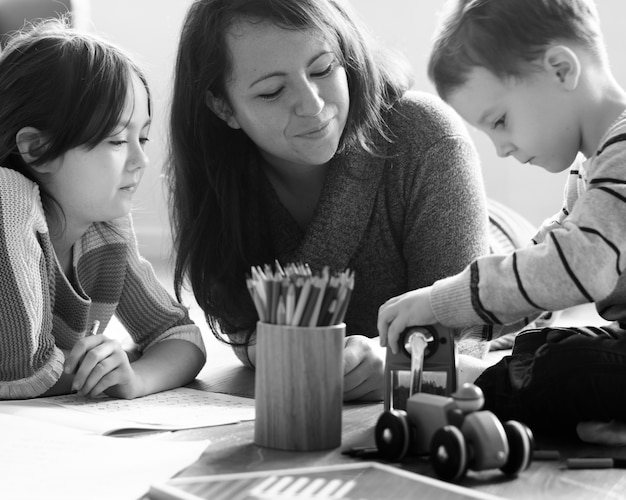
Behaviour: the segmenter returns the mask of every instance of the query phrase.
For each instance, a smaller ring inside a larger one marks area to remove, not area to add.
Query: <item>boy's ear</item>
[[[33,127],[24,127],[18,131],[15,138],[19,153],[25,162],[30,165],[40,157],[45,152],[46,142],[46,138],[42,132]]]
[[[212,112],[225,122],[230,128],[237,129],[241,128],[226,100],[220,97],[216,97],[212,92],[207,90],[205,98],[206,104]]]
[[[549,47],[544,56],[544,65],[545,69],[555,76],[560,84],[567,90],[573,90],[577,87],[581,74],[581,63],[576,53],[566,46],[559,45]]]

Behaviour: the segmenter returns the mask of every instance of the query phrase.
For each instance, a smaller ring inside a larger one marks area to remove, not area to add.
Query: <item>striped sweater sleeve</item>
[[[16,172],[0,167],[0,399],[18,399],[36,397],[54,385],[61,375],[64,359],[62,352],[57,348],[51,332],[53,327],[51,302],[49,290],[51,263],[53,252],[47,233],[47,227],[40,203],[38,187]]]
[[[116,313],[141,351],[162,340],[175,339],[184,340],[195,344],[206,357],[206,351],[200,330],[190,318],[186,307],[176,301],[167,291],[159,281],[150,263],[140,255],[136,238],[132,225],[132,220],[129,215],[127,219],[129,225],[128,232],[128,246],[126,274],[122,291]]]
[[[626,262],[626,164],[626,135],[621,135],[619,130],[614,130],[603,149],[584,163],[580,169],[575,168],[570,172],[564,212],[539,239],[536,244],[505,255],[494,255],[482,257],[471,263],[462,273],[435,283],[431,297],[432,306],[438,321],[447,326],[456,327],[475,323],[506,324],[541,310],[558,310],[584,303],[602,301],[618,287]],[[624,140],[612,140],[620,136]]]

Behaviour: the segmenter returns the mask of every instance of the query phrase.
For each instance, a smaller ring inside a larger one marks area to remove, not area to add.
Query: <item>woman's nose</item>
[[[319,90],[316,85],[314,85],[309,82],[306,82],[299,86],[297,94],[297,100],[295,104],[295,113],[299,116],[316,116],[321,113],[324,106],[324,101],[319,94]]]

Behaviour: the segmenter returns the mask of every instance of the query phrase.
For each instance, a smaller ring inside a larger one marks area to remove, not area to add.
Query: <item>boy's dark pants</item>
[[[544,328],[525,332],[517,337],[511,356],[507,356],[495,365],[487,369],[475,382],[485,393],[485,409],[493,411],[502,421],[513,419],[526,423],[533,431],[569,434],[575,432],[576,424],[581,421],[606,421],[614,419],[626,421],[626,332],[615,324],[604,327],[572,328]]]

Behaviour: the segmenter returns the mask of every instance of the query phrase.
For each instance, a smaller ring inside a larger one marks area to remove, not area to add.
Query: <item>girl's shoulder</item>
[[[29,187],[36,186],[36,183],[27,178],[22,174],[12,169],[0,166],[0,180],[2,180],[2,183],[0,183],[0,187],[4,187],[9,188],[6,190],[15,190],[28,189]]]
[[[34,224],[36,229],[41,232],[47,231],[47,227],[39,190],[39,186],[34,182],[18,172],[8,168],[0,167],[0,219],[3,225],[9,224],[15,228],[23,226],[25,223]]]

